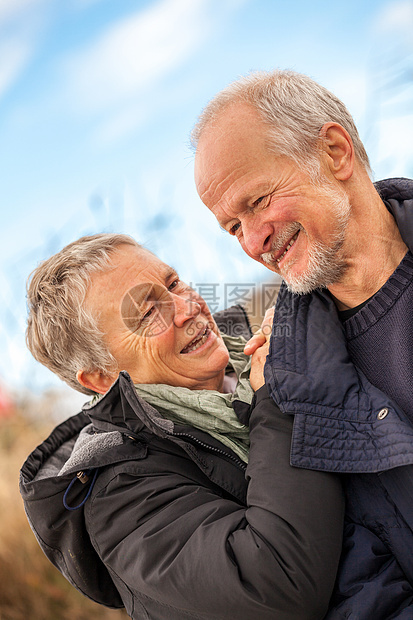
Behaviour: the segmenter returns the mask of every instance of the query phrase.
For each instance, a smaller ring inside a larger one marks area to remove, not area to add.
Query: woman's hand
[[[252,387],[254,391],[256,391],[265,384],[264,373],[264,367],[268,353],[269,349],[269,338],[263,345],[256,349],[252,355],[251,360],[250,382]]]
[[[243,353],[251,355],[251,365],[250,380],[251,386],[255,392],[256,391],[265,384],[264,375],[264,367],[269,350],[269,345],[273,322],[274,308],[270,308],[266,312],[260,329],[250,340],[246,345]]]
[[[252,337],[246,344],[244,348],[244,353],[247,355],[252,355],[259,347],[263,346],[266,342],[270,338],[272,329],[273,319],[275,307],[270,307],[266,312],[262,323],[260,328]]]

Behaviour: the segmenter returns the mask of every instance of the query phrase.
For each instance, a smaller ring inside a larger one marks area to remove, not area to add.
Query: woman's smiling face
[[[193,389],[221,389],[229,354],[205,301],[193,290],[180,280],[176,271],[145,249],[122,244],[113,254],[108,269],[91,277],[91,284],[86,299],[86,306],[98,319],[98,324],[108,346],[118,365],[110,379],[115,380],[120,370],[126,370],[135,383],[161,383]]]

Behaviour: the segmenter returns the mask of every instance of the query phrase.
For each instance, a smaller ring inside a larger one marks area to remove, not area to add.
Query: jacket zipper
[[[193,442],[208,450],[216,453],[222,456],[228,460],[232,460],[239,467],[244,471],[246,470],[246,464],[237,457],[224,451],[207,444],[187,433],[179,432],[173,432],[172,434],[173,436],[184,437],[188,438]]]

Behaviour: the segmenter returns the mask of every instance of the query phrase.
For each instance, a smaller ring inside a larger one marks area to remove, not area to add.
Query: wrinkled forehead
[[[107,266],[103,271],[92,274],[85,301],[87,308],[103,318],[114,312],[119,313],[123,299],[134,288],[136,301],[138,301],[138,290],[142,291],[142,300],[148,297],[148,291],[155,285],[163,285],[168,276],[176,271],[164,263],[155,255],[143,248],[133,246],[121,245],[113,252]],[[145,286],[139,288],[140,284]]]
[[[230,106],[221,112],[219,116],[206,125],[200,136],[195,157],[195,181],[198,193],[205,204],[210,207],[210,204],[215,202],[224,189],[223,185],[225,182],[229,183],[241,173],[268,156],[268,127],[252,106],[242,103],[238,103]]]

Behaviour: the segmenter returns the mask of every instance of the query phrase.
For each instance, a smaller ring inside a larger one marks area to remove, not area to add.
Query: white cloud
[[[411,177],[413,172],[413,157],[411,149],[411,145],[413,141],[413,124],[411,115],[385,119],[380,122],[379,131],[380,140],[378,147],[377,165],[375,167],[375,171],[378,179],[382,176],[407,176]]]
[[[15,83],[32,58],[40,39],[41,34],[47,21],[47,13],[44,9],[50,4],[50,0],[0,0],[0,97]]]
[[[371,133],[373,148],[372,164],[378,178],[383,176],[400,175],[411,176],[413,161],[411,150],[413,137],[412,92],[412,81],[411,76],[413,59],[412,55],[413,45],[413,0],[396,0],[385,5],[377,15],[373,23],[373,34],[375,38],[374,51],[375,55],[371,64],[371,81],[372,95],[370,99],[370,116],[374,122]]]
[[[82,9],[87,8],[92,5],[99,3],[97,2],[102,2],[102,0],[72,0],[74,8],[77,9]]]
[[[0,0],[0,23],[6,21],[19,15],[23,10],[33,8],[33,4],[39,4],[39,2],[43,2],[45,0]]]
[[[365,73],[353,71],[351,73],[345,74],[341,72],[339,75],[335,75],[329,82],[327,87],[337,96],[342,100],[353,117],[358,126],[365,113],[367,94],[367,86]]]
[[[385,6],[382,11],[378,14],[374,24],[374,30],[380,35],[395,34],[404,38],[406,43],[407,43],[411,46],[413,42],[412,34],[413,28],[413,0],[399,0],[390,3]]]
[[[208,0],[160,0],[146,9],[116,23],[89,47],[76,54],[66,61],[65,68],[68,81],[67,85],[72,97],[83,109],[96,110],[135,97],[184,62],[203,40],[208,31],[206,9]]]
[[[129,108],[122,108],[100,125],[95,135],[95,138],[97,145],[107,145],[117,141],[127,135],[135,131],[144,124],[147,117],[146,113],[145,113],[135,105]]]
[[[0,65],[0,97],[5,93],[18,77],[31,56],[31,44],[26,40],[16,40],[0,41],[0,57],[2,61]]]

